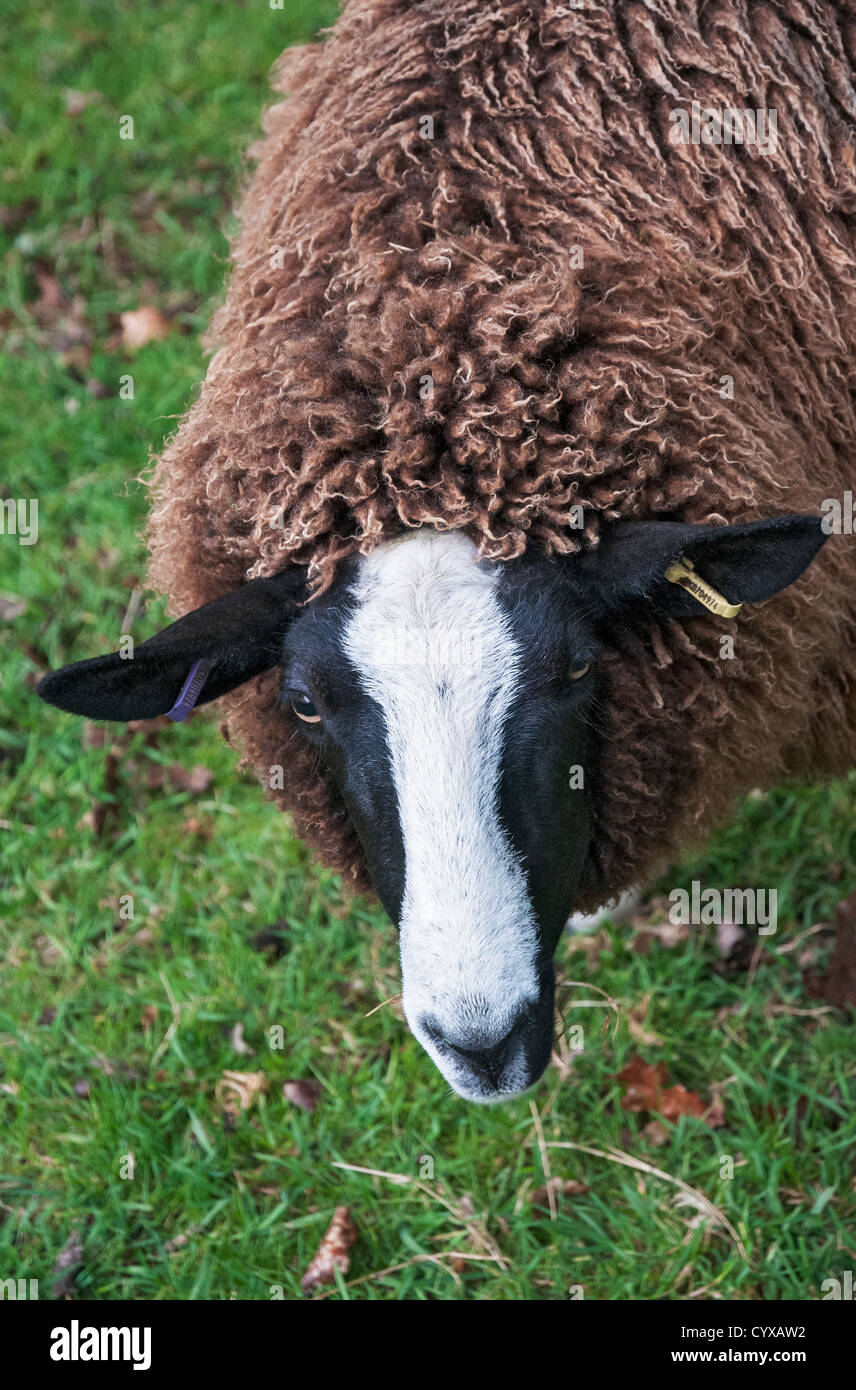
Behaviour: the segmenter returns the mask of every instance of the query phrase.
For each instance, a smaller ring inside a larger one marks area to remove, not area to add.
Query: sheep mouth
[[[430,1015],[422,1015],[410,1020],[411,1030],[457,1095],[470,1102],[478,1104],[494,1104],[515,1099],[530,1090],[540,1079],[549,1064],[552,1046],[552,994],[520,1010],[509,1027],[506,1022],[492,1029],[464,1030],[457,1034]]]
[[[511,1101],[531,1090],[540,1080],[549,1061],[550,1039],[545,1048],[546,1055],[542,1064],[533,1065],[523,1053],[510,1056],[505,1064],[495,1069],[487,1069],[449,1050],[441,1062],[435,1057],[436,1064],[457,1095],[471,1103],[487,1105]]]

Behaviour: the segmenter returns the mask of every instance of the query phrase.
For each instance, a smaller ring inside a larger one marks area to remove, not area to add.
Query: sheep
[[[224,727],[314,851],[355,890],[375,891],[400,931],[404,1009],[411,1029],[458,1094],[479,1102],[519,1094],[545,1070],[552,1040],[553,953],[571,910],[589,911],[653,873],[723,821],[741,792],[794,776],[834,776],[856,763],[856,594],[853,545],[822,521],[854,478],[856,13],[822,0],[634,0],[568,5],[567,0],[351,0],[325,40],[282,57],[274,84],[287,98],[269,110],[242,208],[230,288],[211,330],[217,349],[198,397],[154,467],[149,578],[181,617],[125,660],[109,655],[53,673],[39,690],[54,705],[93,717],[129,719],[223,697]]]

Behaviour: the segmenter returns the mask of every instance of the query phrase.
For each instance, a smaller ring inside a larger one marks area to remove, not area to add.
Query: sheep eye
[[[313,724],[321,721],[321,717],[312,701],[308,697],[302,696],[296,696],[291,701],[291,707],[294,712],[302,721]]]
[[[578,668],[570,668],[568,674],[569,679],[572,681],[576,681],[581,679],[589,672],[592,662],[588,662]]]

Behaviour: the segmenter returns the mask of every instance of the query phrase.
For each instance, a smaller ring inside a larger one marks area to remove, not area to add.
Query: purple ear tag
[[[216,662],[208,659],[202,659],[195,662],[192,666],[175,704],[167,713],[166,717],[176,722],[183,722],[192,711],[201,693],[209,673]]]

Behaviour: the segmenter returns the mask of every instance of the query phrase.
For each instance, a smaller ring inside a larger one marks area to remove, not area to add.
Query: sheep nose
[[[424,1016],[420,1021],[424,1030],[433,1041],[443,1044],[477,1071],[491,1079],[497,1078],[514,1044],[524,1031],[530,1011],[526,1010],[517,1014],[510,1027],[503,1029],[497,1038],[497,1029],[472,1029],[457,1031],[448,1027],[442,1027],[432,1016]]]

